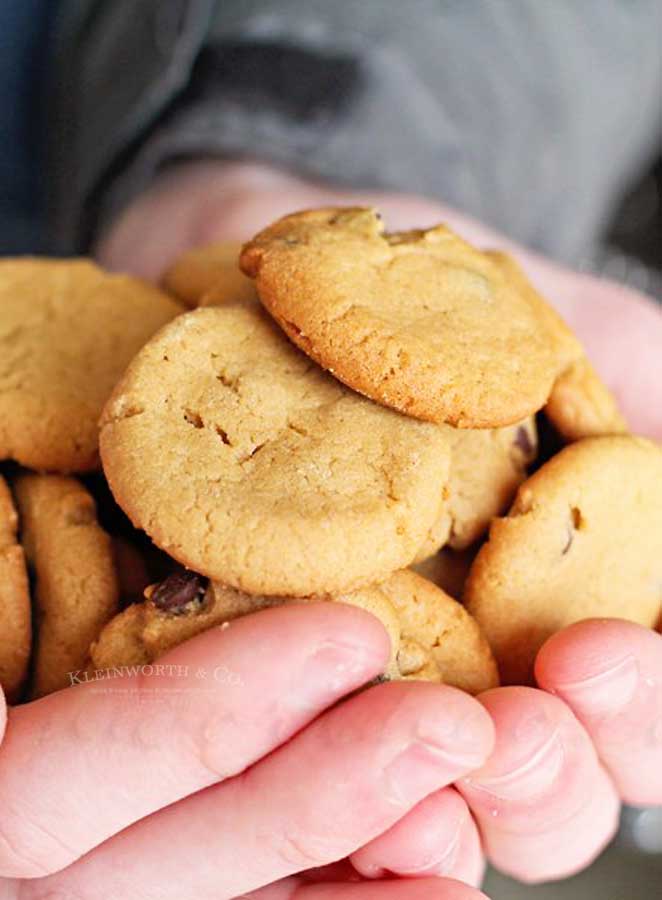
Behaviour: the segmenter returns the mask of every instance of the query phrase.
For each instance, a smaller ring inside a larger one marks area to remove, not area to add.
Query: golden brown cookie
[[[517,488],[527,477],[527,467],[535,459],[537,451],[537,431],[534,417],[530,417],[522,422],[505,428],[476,430],[445,428],[451,447],[451,465],[448,483],[444,488],[440,512],[417,556],[419,562],[434,554],[446,544],[457,550],[465,549],[481,538],[486,531],[493,517],[503,514],[511,504]]]
[[[227,302],[241,302],[254,300],[256,296],[255,288],[252,281],[242,273],[239,267],[240,242],[220,241],[195,248],[183,254],[166,272],[163,279],[163,287],[191,308],[201,305],[221,305]]]
[[[363,399],[330,377],[290,344],[258,304],[199,309],[176,319],[140,351],[115,391],[102,417],[101,446],[104,468],[116,500],[137,526],[144,529],[157,545],[187,567],[249,593],[285,596],[303,596],[351,590],[379,581],[395,569],[410,563],[435,517],[449,465],[448,441],[438,427],[399,415]]]
[[[177,645],[213,627],[260,610],[293,602],[306,602],[309,598],[294,600],[290,598],[249,595],[216,582],[209,582],[194,573],[183,571],[171,575],[161,583],[147,590],[145,602],[131,606],[112,620],[105,628],[91,649],[92,667],[98,670],[151,663]],[[384,625],[391,639],[392,655],[387,671],[389,677],[399,677],[397,658],[400,641],[399,620],[391,604],[378,588],[370,587],[335,598],[343,602],[363,608],[377,616]]]
[[[17,541],[17,516],[11,496],[5,480],[0,475],[0,684],[9,703],[14,703],[18,701],[28,668],[31,644],[31,611],[28,578],[23,550]]]
[[[496,666],[490,651],[476,624],[461,606],[433,585],[411,572],[399,572],[381,584],[345,594],[304,599],[342,602],[365,609],[381,620],[391,638],[392,656],[385,673],[386,678],[440,681],[477,693],[496,684]],[[295,602],[292,598],[254,596],[211,582],[205,588],[205,581],[193,573],[183,572],[173,575],[149,591],[145,602],[128,608],[109,623],[91,649],[92,667],[98,670],[149,664],[180,643],[210,628],[269,607]]]
[[[61,476],[26,474],[18,475],[13,484],[19,513],[21,540],[29,563],[34,573],[34,595],[37,624],[33,663],[32,696],[39,697],[70,685],[69,673],[86,667],[90,645],[118,609],[118,589],[110,539],[97,523],[95,505],[91,496],[76,479]]]
[[[255,279],[261,301],[297,345],[346,384],[379,402],[421,419],[464,427],[498,427],[520,421],[543,407],[560,367],[541,314],[507,279],[498,265],[442,226],[425,231],[386,234],[375,210],[350,208],[313,210],[288,216],[260,233],[244,247],[241,257],[242,270]]]
[[[394,574],[378,587],[392,603],[399,617],[403,641],[409,639],[415,641],[431,654],[439,670],[441,681],[476,695],[498,685],[497,667],[487,642],[476,622],[463,606],[431,582],[411,570],[402,570]]]
[[[23,258],[0,261],[0,460],[10,458],[32,469],[63,472],[88,471],[98,466],[98,416],[119,376],[138,349],[158,328],[182,310],[164,293],[140,281],[126,276],[109,275],[89,261]]]
[[[584,355],[582,344],[560,315],[553,307],[535,288],[515,258],[504,252],[495,250],[487,250],[486,255],[501,271],[503,275],[529,305],[534,314],[543,322],[556,360],[556,372],[560,373],[566,369],[576,360]]]
[[[628,426],[619,409],[615,398],[600,378],[588,359],[583,356],[568,367],[556,381],[544,410],[546,415],[564,440],[570,442],[589,437],[623,434],[628,432]]]
[[[617,617],[653,627],[660,621],[662,602],[662,452],[655,444],[640,438],[619,436],[586,439],[570,445],[549,461],[520,488],[509,516],[493,521],[488,542],[481,549],[473,565],[464,593],[467,607],[481,625],[496,656],[504,683],[531,683],[535,655],[548,637],[573,622],[589,617]]]

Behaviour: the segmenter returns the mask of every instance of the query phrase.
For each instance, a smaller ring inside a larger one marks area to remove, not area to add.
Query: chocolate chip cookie
[[[438,517],[417,556],[419,562],[434,554],[445,545],[457,550],[465,549],[481,538],[486,531],[493,517],[503,514],[511,504],[517,488],[527,477],[527,467],[534,461],[537,451],[537,432],[535,419],[531,417],[521,423],[498,429],[458,429],[444,427],[451,447],[451,465],[448,483],[444,488]]]
[[[387,234],[376,212],[370,209],[321,209],[289,215],[257,235],[242,251],[241,268],[255,280],[260,299],[294,343],[343,382],[376,401],[421,419],[463,427],[493,428],[519,422],[543,407],[559,369],[559,361],[542,315],[492,261],[443,226],[424,231]]]
[[[623,436],[583,439],[563,449],[521,486],[508,517],[493,521],[488,542],[482,547],[472,567],[465,590],[465,603],[481,626],[497,658],[503,682],[510,684],[531,683],[535,656],[546,639],[569,624],[590,617],[624,618],[652,628],[659,624],[662,611],[662,449],[645,439]]]
[[[109,623],[91,649],[92,669],[103,670],[149,664],[180,643],[211,628],[266,608],[294,602],[342,602],[362,608],[379,618],[389,634],[392,650],[390,661],[384,674],[385,678],[442,681],[474,693],[496,685],[496,666],[488,646],[477,625],[461,606],[433,585],[414,573],[403,571],[395,574],[381,584],[340,595],[298,599],[250,595],[204,579],[192,572],[178,572],[148,591],[146,601],[128,608]]]

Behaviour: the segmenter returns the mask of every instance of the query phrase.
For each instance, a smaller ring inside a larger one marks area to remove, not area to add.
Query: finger
[[[591,620],[571,626],[549,640],[540,652],[536,665],[536,676],[541,686],[563,698],[587,730],[624,801],[635,805],[662,804],[662,636],[639,625],[617,620]]]
[[[97,897],[98,884],[103,884],[108,896],[145,900],[145,885],[159,884],[158,900],[180,900],[181,883],[186,883],[190,896],[220,900],[240,895],[293,874],[343,858],[390,827],[425,796],[483,764],[493,744],[491,719],[474,699],[455,689],[431,684],[395,683],[376,687],[331,710],[290,741],[240,777],[197,794],[131,827],[45,883],[50,890],[70,890],[81,900]]]
[[[298,879],[289,879],[285,882],[244,895],[240,900],[489,900],[483,893],[455,880],[424,878],[415,880],[382,881],[370,883],[352,884],[340,884],[336,883],[302,886]]]
[[[515,687],[499,689],[484,694],[480,699],[493,718],[496,730],[496,748],[485,767],[458,785],[479,825],[488,857],[496,867],[526,883],[565,877],[587,866],[610,840],[617,828],[619,805],[614,787],[600,765],[588,735],[562,701],[539,690]]]
[[[7,711],[6,702],[2,688],[0,686],[0,745],[2,742],[6,726]]]
[[[479,833],[465,801],[453,788],[446,788],[427,797],[389,830],[352,855],[351,860],[356,870],[366,878],[381,878],[388,874],[419,877],[423,875],[450,877],[471,885],[480,885],[484,874],[484,862]]]
[[[131,823],[168,804],[241,771],[287,739],[326,708],[382,671],[389,655],[388,636],[378,620],[351,606],[324,603],[276,608],[234,622],[227,630],[213,629],[163,656],[161,666],[145,667],[140,674],[75,687],[13,710],[0,756],[0,875],[26,878],[56,871]]]

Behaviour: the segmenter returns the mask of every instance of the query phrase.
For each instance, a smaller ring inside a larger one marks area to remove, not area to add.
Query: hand
[[[216,239],[246,239],[268,223],[292,210],[323,205],[376,205],[384,214],[389,229],[431,226],[443,220],[478,247],[498,247],[514,253],[537,287],[559,310],[580,337],[599,372],[618,397],[633,430],[662,441],[662,311],[653,301],[641,294],[613,282],[563,269],[448,207],[415,196],[350,190],[310,183],[262,165],[212,160],[172,166],[113,225],[98,243],[97,252],[101,262],[113,269],[128,271],[155,280],[183,250]]]
[[[595,620],[575,624],[550,639],[538,655],[536,671],[540,689],[509,687],[488,692],[479,699],[494,721],[497,736],[494,754],[480,771],[458,782],[457,792],[449,788],[429,797],[390,830],[353,855],[354,866],[367,877],[378,877],[386,871],[403,875],[422,874],[466,878],[475,862],[479,826],[486,852],[496,867],[522,881],[534,882],[564,878],[588,866],[615,834],[621,800],[638,805],[662,804],[662,636],[640,626],[615,620]]]
[[[162,657],[161,668],[75,687],[10,710],[0,753],[0,899],[5,900],[92,900],[100,895],[131,900],[181,900],[182,896],[223,900],[246,894],[260,900],[372,900],[477,900],[481,895],[458,884],[431,881],[388,883],[378,887],[359,878],[349,867],[321,868],[344,858],[385,831],[427,796],[485,764],[495,739],[490,718],[478,702],[452,687],[401,682],[374,687],[339,704],[339,700],[382,672],[390,653],[387,634],[376,619],[353,607],[322,602],[265,610],[199,636]],[[4,727],[5,703],[0,700],[0,725]]]

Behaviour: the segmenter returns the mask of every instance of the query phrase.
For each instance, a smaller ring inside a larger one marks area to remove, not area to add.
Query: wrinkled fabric
[[[205,155],[257,158],[308,175],[348,185],[418,192],[453,205],[546,254],[572,264],[589,253],[627,183],[651,155],[661,131],[662,35],[659,0],[553,0],[332,0],[173,0],[165,3],[154,0],[72,0],[64,3],[51,127],[55,181],[51,208],[64,249],[85,249],[93,235],[143,190],[162,166],[178,158]]]

